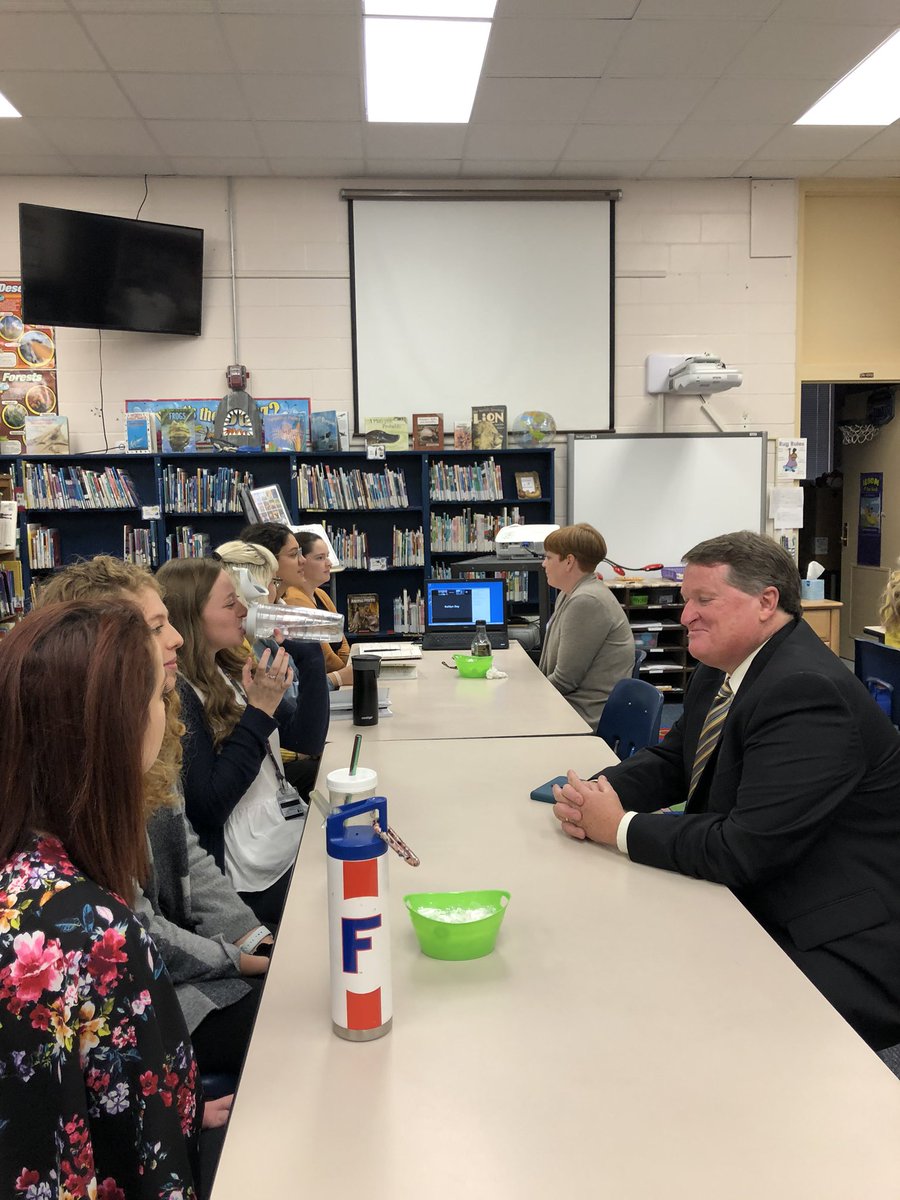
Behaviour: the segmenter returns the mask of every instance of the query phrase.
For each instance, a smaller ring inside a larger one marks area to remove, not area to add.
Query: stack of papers
[[[387,643],[355,643],[350,654],[361,654],[378,656],[383,662],[400,661],[409,661],[421,659],[422,655],[422,650],[420,645],[410,642],[391,642]]]

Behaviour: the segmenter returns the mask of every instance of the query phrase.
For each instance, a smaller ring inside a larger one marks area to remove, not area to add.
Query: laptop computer
[[[459,578],[425,581],[425,630],[422,642],[423,649],[452,650],[469,650],[479,621],[484,621],[493,650],[509,648],[506,606],[506,585],[503,579],[464,580]]]

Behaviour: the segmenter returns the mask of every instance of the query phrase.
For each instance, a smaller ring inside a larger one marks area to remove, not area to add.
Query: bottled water
[[[492,646],[487,634],[485,622],[477,622],[475,635],[471,645],[471,655],[475,657],[492,656]]]

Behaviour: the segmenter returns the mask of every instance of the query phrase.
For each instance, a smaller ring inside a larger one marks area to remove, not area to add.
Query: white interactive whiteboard
[[[754,433],[641,435],[597,434],[594,438],[570,434],[568,448],[568,498],[570,523],[585,521],[597,527],[607,541],[609,558],[635,570],[655,561],[668,566],[680,564],[685,551],[704,539],[742,529],[763,532],[764,524],[766,433]]]
[[[572,199],[561,193],[559,199],[351,199],[351,291],[356,429],[363,430],[365,418],[426,412],[443,412],[445,432],[452,435],[455,422],[470,422],[472,405],[506,405],[509,422],[526,409],[551,411],[560,431],[611,428],[613,203],[608,199]]]

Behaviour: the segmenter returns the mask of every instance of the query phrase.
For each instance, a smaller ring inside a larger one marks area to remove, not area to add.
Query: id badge
[[[308,806],[295,787],[285,780],[279,787],[277,793],[278,802],[285,820],[290,820],[305,816]]]

